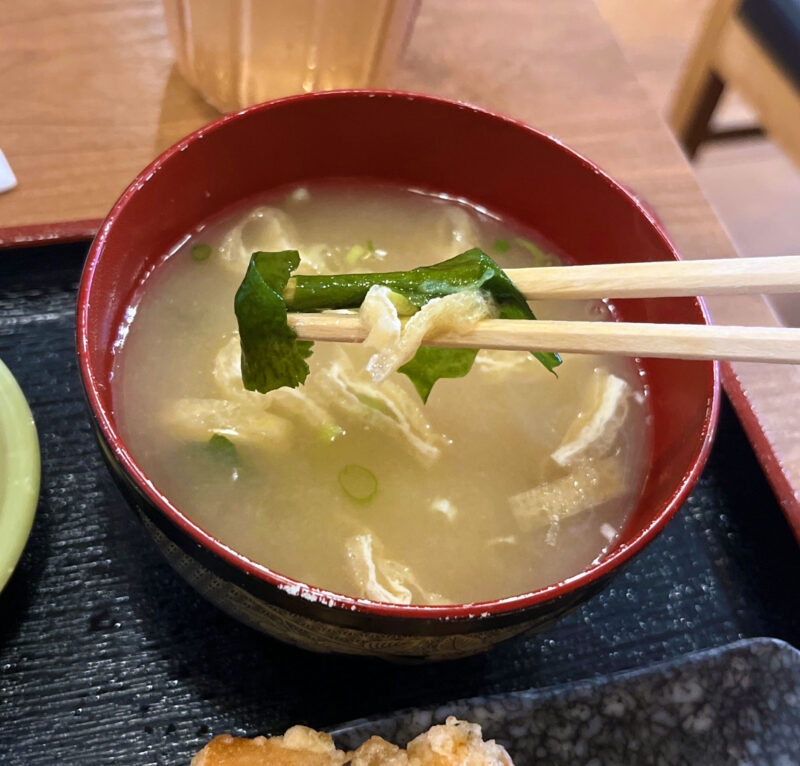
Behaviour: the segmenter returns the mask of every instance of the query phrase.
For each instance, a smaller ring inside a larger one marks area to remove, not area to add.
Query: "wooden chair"
[[[673,103],[669,120],[676,135],[691,159],[704,141],[723,138],[741,137],[765,132],[800,166],[800,0],[715,0],[686,66]],[[713,131],[709,126],[710,120],[726,86],[734,87],[748,101],[758,115],[759,126]]]

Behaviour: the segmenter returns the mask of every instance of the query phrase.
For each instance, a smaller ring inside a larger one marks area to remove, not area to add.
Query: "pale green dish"
[[[8,581],[20,557],[28,538],[33,521],[38,500],[40,481],[40,456],[37,432],[29,406],[18,384],[4,363],[0,360],[0,592]]]

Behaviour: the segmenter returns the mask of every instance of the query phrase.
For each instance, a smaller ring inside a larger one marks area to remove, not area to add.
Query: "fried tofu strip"
[[[460,333],[468,331],[479,321],[496,313],[496,306],[488,295],[478,290],[467,290],[442,297],[431,299],[401,327],[396,301],[404,299],[380,285],[372,285],[359,311],[361,323],[370,330],[364,344],[377,350],[367,363],[367,369],[374,383],[379,384],[384,382],[388,376],[414,357],[425,338],[449,331]]]

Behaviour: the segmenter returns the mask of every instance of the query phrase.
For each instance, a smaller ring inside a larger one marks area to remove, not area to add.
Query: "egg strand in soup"
[[[242,554],[285,575],[333,591],[386,602],[432,604],[477,602],[527,592],[573,575],[603,555],[625,523],[641,491],[650,452],[646,387],[640,369],[629,359],[587,355],[565,355],[556,377],[526,352],[480,351],[468,376],[438,381],[425,405],[407,377],[395,373],[373,376],[375,349],[357,345],[316,343],[306,384],[262,394],[244,389],[233,299],[254,251],[298,250],[300,275],[406,270],[440,261],[478,246],[506,268],[558,263],[528,232],[463,202],[391,186],[341,181],[290,189],[225,215],[189,235],[148,277],[120,337],[112,382],[116,415],[131,453],[161,492],[202,528]],[[538,318],[610,321],[610,310],[601,302],[535,302]]]

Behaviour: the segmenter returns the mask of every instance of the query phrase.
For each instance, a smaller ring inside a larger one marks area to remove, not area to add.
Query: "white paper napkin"
[[[2,150],[0,150],[0,193],[13,189],[17,186],[17,180]]]

